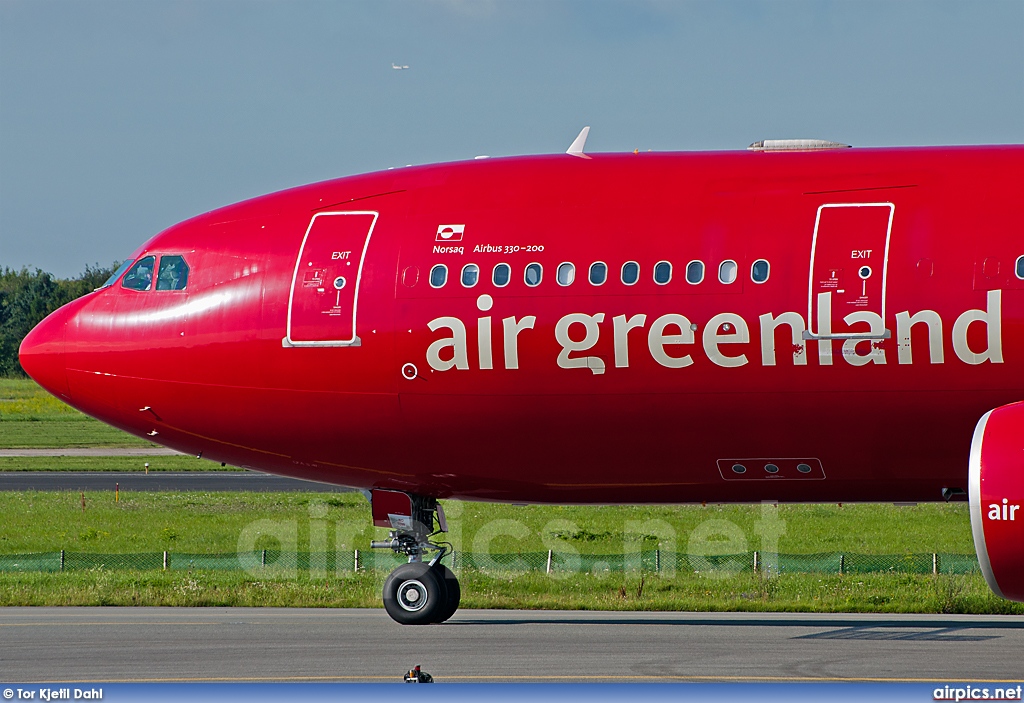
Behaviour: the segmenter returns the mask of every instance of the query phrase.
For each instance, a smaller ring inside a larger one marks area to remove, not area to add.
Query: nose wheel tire
[[[454,573],[447,567],[440,563],[438,563],[432,568],[445,583],[447,590],[447,599],[444,607],[438,615],[437,623],[445,622],[454,615],[459,606],[461,595],[461,589],[458,581]]]
[[[428,564],[420,562],[404,564],[393,571],[386,580],[383,589],[383,601],[385,609],[394,620],[402,624],[428,624],[442,621],[452,614],[447,613],[449,606],[449,597],[446,574],[435,568],[431,568]]]

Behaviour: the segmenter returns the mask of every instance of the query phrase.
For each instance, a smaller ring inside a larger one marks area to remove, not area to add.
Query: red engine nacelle
[[[969,494],[973,535],[981,569],[990,588],[1001,597],[1024,602],[1024,475],[1024,402],[998,407],[982,417],[975,430],[970,457]]]

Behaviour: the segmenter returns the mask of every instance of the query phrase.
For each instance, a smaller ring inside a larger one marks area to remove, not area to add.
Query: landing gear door
[[[356,334],[359,288],[364,260],[378,213],[365,211],[351,212],[323,212],[314,215],[306,231],[295,266],[289,299],[286,334],[283,346],[359,346],[360,340]]]
[[[894,208],[893,203],[857,203],[853,204],[825,204],[818,208],[812,243],[809,288],[808,339],[882,339],[891,336],[885,326],[886,289],[888,254]],[[852,313],[872,313],[868,315],[857,315],[854,328],[843,319]],[[870,332],[864,329],[864,322],[870,323]]]

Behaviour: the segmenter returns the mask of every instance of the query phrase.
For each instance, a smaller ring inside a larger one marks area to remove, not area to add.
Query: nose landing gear
[[[389,540],[371,542],[373,548],[388,548],[408,556],[410,562],[395,569],[386,579],[383,589],[383,601],[385,609],[394,620],[402,624],[427,624],[444,622],[454,614],[460,602],[461,590],[457,579],[452,571],[440,562],[448,550],[446,545],[431,542],[430,538],[447,531],[443,510],[434,499],[395,491],[372,490],[370,498],[375,526],[392,528]],[[427,551],[437,551],[436,555],[427,563],[422,558]],[[438,529],[434,531],[435,519]]]

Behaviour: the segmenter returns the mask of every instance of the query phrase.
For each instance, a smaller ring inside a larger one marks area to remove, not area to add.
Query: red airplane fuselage
[[[216,210],[167,229],[137,250],[132,260],[181,256],[188,266],[187,285],[130,289],[118,281],[64,307],[25,339],[25,367],[48,388],[91,416],[170,447],[231,464],[361,488],[385,488],[434,497],[523,502],[592,503],[739,501],[940,501],[943,488],[966,489],[972,433],[986,411],[1024,399],[1024,236],[1020,216],[1024,147],[861,149],[795,153],[647,154],[511,158],[402,169],[305,186]]]

